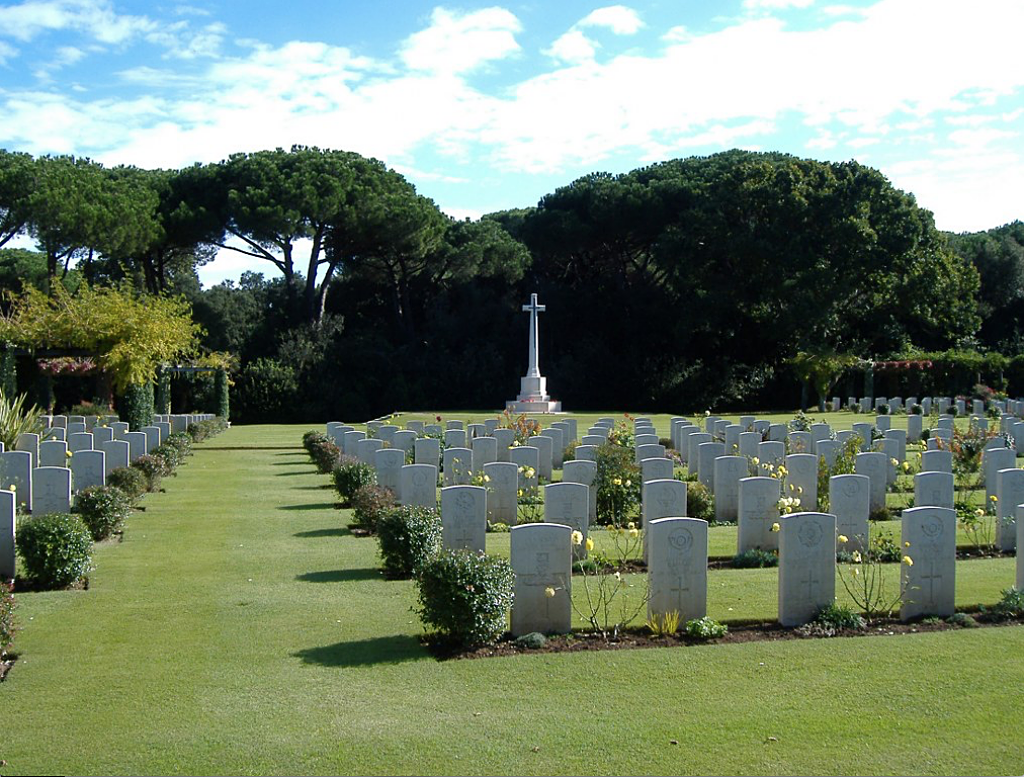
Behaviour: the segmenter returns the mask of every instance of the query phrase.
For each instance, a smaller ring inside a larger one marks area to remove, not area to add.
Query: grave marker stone
[[[708,549],[708,524],[704,520],[682,517],[671,517],[652,520],[649,525],[649,550],[648,569],[650,594],[648,602],[648,615],[649,619],[677,612],[680,628],[688,621],[706,616]]]
[[[935,449],[922,452],[921,457],[921,472],[942,472],[952,474],[953,470],[952,452],[948,450],[941,450]]]
[[[942,507],[950,509],[954,509],[954,482],[953,475],[949,473],[932,471],[918,473],[914,478],[915,498],[914,507]]]
[[[471,443],[471,448],[473,452],[473,459],[475,472],[482,474],[487,463],[497,462],[497,441],[492,437],[481,436],[473,439]]]
[[[571,602],[571,567],[572,561],[571,528],[565,525],[545,523],[517,525],[510,531],[510,559],[515,574],[514,601],[511,611],[511,633],[515,638],[531,632],[564,633],[571,630],[572,607]]]
[[[724,443],[716,442],[709,442],[698,445],[698,481],[702,483],[713,495],[714,493],[714,462],[716,458],[725,455],[725,448]],[[676,517],[674,516],[658,516],[661,517]]]
[[[486,492],[483,487],[468,485],[453,485],[441,489],[442,544],[445,548],[469,550],[475,552],[484,552],[486,548]]]
[[[901,538],[906,553],[913,561],[913,565],[901,564],[902,583],[905,591],[899,617],[904,621],[920,616],[931,615],[945,617],[954,614],[955,603],[956,512],[952,509],[937,507],[916,507],[903,511]]]
[[[586,540],[589,533],[589,488],[583,484],[568,482],[562,482],[544,486],[544,514],[546,522],[565,524],[575,531],[579,531],[583,537],[583,543],[579,545],[573,544],[572,549],[574,560],[581,560],[587,558]]]
[[[33,470],[30,452],[26,451],[5,451],[0,454],[0,485],[6,490],[10,490],[16,492],[16,501],[23,509],[31,512],[32,506],[32,474]]]
[[[518,467],[512,462],[491,462],[484,465],[483,471],[485,476],[491,479],[486,484],[487,492],[487,504],[488,520],[494,523],[503,523],[511,527],[517,524],[517,516],[518,502],[517,493],[519,485]]]
[[[574,461],[567,461],[563,466],[563,482],[579,483],[588,487],[588,502],[589,506],[588,517],[591,525],[596,524],[597,514],[597,490],[594,484],[597,472],[596,462],[578,459]]]
[[[829,496],[830,512],[836,516],[837,532],[837,549],[848,552],[865,552],[869,546],[870,485],[870,478],[864,475],[854,474],[842,474],[829,477]],[[846,542],[838,541],[838,535],[848,537]]]
[[[80,450],[74,452],[70,460],[70,467],[74,492],[78,493],[92,486],[102,486],[106,484],[105,454],[101,451],[91,450]]]
[[[110,473],[115,469],[129,466],[129,459],[130,447],[127,441],[117,439],[106,442],[100,443],[100,449],[105,455],[105,477],[109,479]]]
[[[780,517],[778,591],[778,621],[785,627],[798,626],[813,620],[822,609],[835,601],[836,547],[836,519],[834,515],[814,512],[801,512]]]
[[[0,490],[0,581],[6,582],[15,578],[16,572],[16,548],[15,543],[16,523],[15,493],[7,490]]]
[[[885,505],[885,500],[887,476],[887,461],[884,453],[878,452],[863,452],[855,455],[855,473],[868,476],[870,480],[869,497],[869,510],[872,514],[883,509]]]
[[[399,501],[403,505],[437,509],[437,496],[436,492],[437,480],[437,467],[431,464],[417,463],[402,466],[399,476]]]
[[[550,483],[553,476],[553,443],[552,439],[548,437],[534,436],[529,439],[527,446],[536,448],[538,451],[538,476]]]
[[[399,492],[401,468],[406,465],[405,451],[397,448],[382,448],[374,451],[374,465],[378,485],[389,489],[397,496]]]
[[[440,470],[440,442],[437,438],[427,438],[419,438],[414,441],[414,460],[416,464],[424,464],[433,466]]]
[[[32,493],[33,515],[39,515],[54,513],[69,513],[71,506],[71,471],[65,467],[42,466],[35,469],[33,473],[32,484]]]
[[[68,449],[66,442],[55,440],[42,441],[39,445],[39,465],[42,467],[68,467],[67,457]]]
[[[778,506],[781,490],[781,482],[775,478],[758,476],[740,479],[739,484],[737,554],[756,548],[767,550],[776,550],[778,545],[777,534],[771,531],[772,524],[778,520],[779,513]]]
[[[473,457],[472,450],[467,448],[446,448],[443,454],[443,482],[446,487],[469,484],[473,475]]]
[[[1000,551],[1012,551],[1016,545],[1016,507],[1024,502],[1024,470],[1018,469],[1004,469],[997,474],[997,502],[994,544]]]
[[[746,478],[749,474],[748,461],[744,456],[720,456],[714,460],[715,510],[715,520],[725,522],[735,522],[738,517],[739,483],[742,478]]]
[[[786,474],[783,496],[800,499],[800,511],[811,512],[817,509],[818,456],[814,454],[791,454],[786,457]]]

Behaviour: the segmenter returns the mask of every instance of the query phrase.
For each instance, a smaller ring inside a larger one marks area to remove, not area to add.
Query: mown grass
[[[375,542],[349,536],[326,477],[316,474],[298,445],[304,426],[235,428],[205,444],[128,525],[124,543],[99,546],[89,591],[19,594],[19,662],[0,688],[0,757],[8,762],[3,773],[212,773],[522,774],[695,773],[777,774],[1020,773],[1024,751],[1013,732],[1024,711],[1024,686],[1011,680],[1024,674],[1024,629],[1013,627],[859,639],[816,640],[437,662],[419,645],[413,582],[385,582],[376,571]],[[714,618],[774,618],[776,570],[722,570],[709,576],[709,607]],[[957,604],[992,603],[1013,580],[1013,559],[960,562],[957,569]],[[729,527],[712,529],[712,544],[732,551]],[[507,549],[508,535],[488,535],[489,550]]]

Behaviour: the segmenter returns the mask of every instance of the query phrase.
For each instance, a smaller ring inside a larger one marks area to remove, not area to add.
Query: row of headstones
[[[158,416],[153,425],[131,432],[127,423],[105,418],[90,431],[77,431],[76,426],[87,422],[75,420],[64,426],[48,426],[40,433],[20,434],[14,451],[5,451],[0,443],[0,486],[14,486],[18,502],[23,512],[42,514],[69,511],[73,495],[91,486],[105,485],[107,477],[113,469],[124,467],[157,448],[172,432],[185,430],[192,423],[214,417],[205,415]],[[65,416],[43,417],[60,422]]]
[[[98,427],[116,427],[122,423],[127,431],[127,423],[120,421],[117,415],[99,416],[69,415],[45,415],[41,416],[46,431],[46,436],[51,439],[69,440],[72,434],[93,431]],[[214,414],[154,414],[153,423],[170,423],[173,432],[181,432],[186,430],[190,424],[215,418]]]
[[[576,439],[576,419],[558,421],[521,445],[517,445],[514,430],[496,427],[497,420],[493,419],[486,424],[470,424],[468,428],[462,428],[463,421],[448,421],[449,429],[410,420],[405,428],[369,422],[367,433],[338,422],[327,423],[327,434],[338,446],[342,453],[358,458],[378,470],[378,477],[397,482],[398,471],[411,452],[414,463],[431,465],[443,471],[446,485],[466,484],[490,462],[510,462],[533,468],[537,476],[551,481],[554,468],[562,468],[563,451],[568,444]],[[444,435],[445,445],[443,457],[441,451],[440,435]]]
[[[515,576],[515,598],[510,618],[513,637],[532,632],[567,632],[571,630],[572,526],[546,523],[513,527],[511,534],[511,561]],[[831,514],[804,511],[779,518],[778,621],[785,627],[797,626],[812,621],[823,608],[835,601],[837,517]],[[653,519],[647,526],[649,603],[649,618],[677,612],[680,623],[706,615],[708,540],[706,521],[681,516]],[[899,616],[905,620],[927,615],[948,616],[955,611],[956,513],[947,507],[915,507],[903,512],[901,541],[913,564],[900,564],[904,594]],[[1024,554],[1017,559],[1016,584],[1024,587]],[[1024,503],[1017,508],[1024,518]]]
[[[728,439],[735,439],[733,450],[740,450],[741,456],[724,455],[727,443],[712,443],[712,436],[682,418],[672,418],[672,436],[688,454],[682,460],[695,459],[688,465],[715,496],[717,520],[735,521],[743,511],[740,482],[749,472],[748,458],[757,457],[762,462],[786,467],[784,486],[771,478],[748,478],[763,484],[745,486],[750,493],[745,504],[765,504],[778,487],[781,496],[792,496],[799,490],[802,508],[808,509],[816,507],[818,461],[807,454],[785,454],[786,445],[780,440],[759,441],[763,432],[780,434],[786,428],[743,415],[735,425],[710,416],[706,427]],[[873,440],[872,424],[854,424],[852,430],[836,432],[834,440],[828,424],[813,424],[809,432],[788,432],[785,437],[791,450],[812,450],[824,457],[826,465],[831,468],[842,445],[854,434],[860,435],[862,449],[871,446],[877,450],[858,453],[855,459],[855,472],[868,477],[867,510],[872,513],[884,506],[886,487],[896,481],[899,465],[905,461],[907,436],[903,430],[886,429],[884,438]],[[997,436],[987,442],[983,451],[982,464],[986,487],[986,505],[994,495],[997,500],[995,544],[1001,551],[1013,550],[1016,545],[1015,505],[1024,501],[1024,471],[1016,469],[1016,450],[1006,447],[1005,438]],[[921,453],[921,471],[915,477],[915,506],[953,506],[954,495],[952,451],[933,447]],[[1009,416],[1003,416],[1004,430],[1024,440],[1024,424]],[[937,434],[952,434],[953,416],[939,418]],[[853,489],[852,481],[846,480],[843,489]],[[861,532],[840,531],[849,537]],[[836,498],[834,490],[830,489],[830,500]]]
[[[128,465],[157,447],[174,431],[184,431],[191,423],[215,417],[203,414],[184,416],[155,416],[154,424],[137,432],[128,431],[128,424],[107,417],[91,427],[92,431],[71,431],[66,441],[51,435],[56,430],[65,432],[76,427],[67,425],[63,416],[44,416],[45,421],[64,425],[49,426],[40,434],[24,434],[19,437],[16,450],[6,452],[0,442],[0,530],[0,579],[13,578],[15,571],[16,512],[42,514],[70,512],[75,495],[91,486],[104,485],[111,470]],[[71,424],[88,423],[71,416]]]
[[[858,408],[863,414],[886,407],[890,414],[920,404],[924,415],[930,415],[934,407],[940,415],[955,409],[959,416],[967,415],[967,401],[963,399],[956,399],[949,397],[922,397],[919,402],[918,397],[908,397],[905,401],[900,397],[862,397],[848,396],[846,406],[851,409]],[[996,407],[1003,413],[1010,413],[1017,415],[1024,411],[1024,400],[989,400],[988,405]],[[986,410],[986,401],[974,399],[971,403],[971,413],[982,417]],[[835,395],[831,400],[831,411],[838,412],[842,407],[841,398]]]

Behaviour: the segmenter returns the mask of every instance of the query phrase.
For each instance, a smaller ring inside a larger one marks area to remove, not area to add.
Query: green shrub
[[[909,409],[909,413],[915,415],[923,415],[923,409],[922,404],[916,403],[911,405]]]
[[[1008,619],[1024,617],[1024,589],[1020,589],[1015,587],[1011,587],[1002,591],[1002,599],[993,607],[992,611],[995,616],[1000,619]]]
[[[503,522],[493,522],[488,521],[487,532],[494,533],[509,533],[510,529],[509,525]]]
[[[340,449],[333,441],[328,438],[321,439],[323,440],[318,439],[312,443],[309,451],[311,459],[321,474],[330,474],[339,461],[342,455]]]
[[[113,414],[111,408],[102,404],[90,402],[81,402],[71,406],[66,410],[65,415],[73,415],[102,417]]]
[[[152,424],[154,412],[154,388],[152,382],[128,385],[118,405],[118,413],[121,418],[128,423],[131,431],[137,431],[144,427]]]
[[[735,555],[732,560],[732,566],[735,568],[764,568],[777,567],[779,562],[778,555],[774,552],[758,548],[754,548]]]
[[[177,448],[170,445],[162,444],[155,449],[151,455],[159,457],[163,459],[167,468],[171,472],[179,466],[183,460],[183,456]]]
[[[161,366],[156,369],[154,392],[154,412],[158,414],[165,415],[171,413],[171,375],[170,371]]]
[[[450,642],[465,646],[475,646],[494,642],[505,632],[508,612],[513,600],[515,576],[508,561],[498,557],[476,554],[468,550],[442,550],[420,566],[417,576],[419,588],[419,615],[424,624]]]
[[[112,470],[107,477],[107,485],[121,490],[134,506],[139,499],[146,491],[148,483],[145,474],[139,470],[131,467],[119,467]]]
[[[876,561],[886,563],[897,563],[901,561],[904,554],[900,544],[894,538],[892,534],[877,534],[871,537],[869,551],[869,557],[872,561]]]
[[[9,583],[0,579],[0,658],[4,657],[12,646],[17,629],[14,614],[16,607],[16,603],[13,591],[13,582]]]
[[[343,504],[349,504],[357,489],[365,485],[372,484],[375,479],[374,470],[367,464],[355,457],[346,455],[339,455],[331,471],[335,488]]]
[[[185,458],[191,453],[192,445],[192,438],[185,432],[174,432],[168,436],[163,445],[174,448],[179,453],[179,463],[183,463]]]
[[[371,483],[367,483],[357,488],[353,494],[350,501],[353,509],[351,526],[371,532],[375,532],[378,517],[385,511],[395,506],[395,494],[391,489]]]
[[[235,418],[248,423],[270,422],[279,423],[297,406],[300,393],[297,371],[294,367],[272,358],[258,358],[246,364],[236,376],[232,392],[232,405]]]
[[[215,373],[214,382],[214,392],[216,404],[215,413],[222,420],[227,421],[230,413],[229,384],[228,377],[226,370],[220,369]]]
[[[309,430],[303,434],[302,441],[303,447],[312,458],[313,452],[313,447],[320,442],[327,442],[330,438],[322,432],[315,430]]]
[[[866,628],[866,623],[863,617],[848,605],[841,605],[833,602],[822,609],[815,619],[817,623],[831,628],[837,631],[846,630],[853,630],[858,631]]]
[[[721,638],[729,631],[727,626],[707,616],[687,621],[685,627],[685,634],[691,638],[707,641],[708,640]]]
[[[437,553],[441,544],[441,521],[439,511],[435,509],[409,506],[398,506],[382,513],[377,519],[377,535],[382,565],[386,575],[391,578],[407,578],[414,574],[423,564]]]
[[[967,613],[963,612],[955,612],[945,620],[951,625],[952,625],[962,628],[977,628],[979,624],[974,617]]]
[[[666,450],[666,451],[674,449],[674,446],[671,438],[664,437],[666,438],[659,438],[659,444],[663,446]]]
[[[710,521],[714,519],[714,498],[705,485],[697,481],[687,481],[687,516]]]
[[[78,493],[74,510],[87,526],[94,541],[101,541],[123,530],[125,522],[132,512],[132,502],[122,490],[109,485],[107,486],[92,486]]]
[[[597,448],[596,459],[597,468],[594,485],[597,489],[597,522],[605,524],[623,523],[636,514],[640,503],[641,475],[632,447],[627,448],[620,445],[608,443]]]
[[[82,578],[90,568],[92,544],[90,531],[79,516],[68,514],[50,514],[29,517],[18,524],[16,547],[28,574],[40,586],[46,588],[62,588],[72,585]]]
[[[130,466],[143,474],[145,478],[145,491],[150,492],[154,492],[159,491],[162,478],[170,473],[167,466],[166,460],[162,457],[145,454],[136,459]]]
[[[575,441],[571,441],[563,450],[563,462],[576,460],[576,448],[578,447],[579,443]]]

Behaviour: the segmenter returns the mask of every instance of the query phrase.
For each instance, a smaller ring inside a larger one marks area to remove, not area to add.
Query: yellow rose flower
[[[545,587],[545,596],[548,598],[553,598],[556,593],[554,587]]]
[[[17,488],[16,484],[11,484],[8,490],[15,492],[16,492]]]
[[[583,536],[581,532],[577,530],[574,530],[571,535],[572,544],[577,546],[581,545],[583,540]]]
[[[852,555],[852,558],[855,563],[861,563],[862,559],[861,555],[859,551],[854,551]]]
[[[587,551],[592,551],[594,548],[594,541],[590,538],[588,537],[585,544],[586,546]]]
[[[840,534],[839,536],[838,534],[838,541],[842,543],[847,543],[849,540],[847,536],[845,535]]]
[[[908,567],[913,566],[913,559],[908,555],[904,555],[902,558],[902,563]]]
[[[635,527],[635,522],[630,522],[627,524],[627,528],[630,529],[634,529]]]
[[[771,531],[774,532],[778,532],[781,530],[781,526],[779,522],[776,522],[772,524]]]
[[[629,536],[632,538],[636,538],[639,534],[639,530],[635,528],[633,528],[629,530]]]

